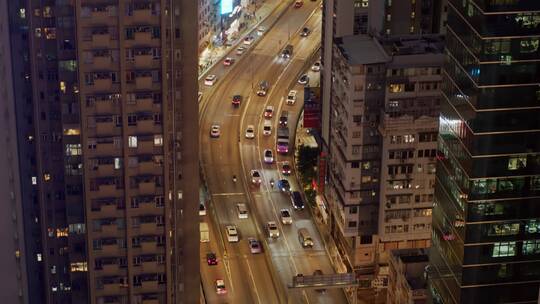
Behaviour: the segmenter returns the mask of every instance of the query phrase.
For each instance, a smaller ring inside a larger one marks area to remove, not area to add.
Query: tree
[[[301,175],[304,185],[310,183],[312,179],[316,178],[316,171],[315,169],[317,165],[318,158],[319,152],[318,148],[315,148],[307,146],[301,145],[298,151],[298,169]]]

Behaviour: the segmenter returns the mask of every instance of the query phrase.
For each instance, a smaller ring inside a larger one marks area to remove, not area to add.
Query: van
[[[301,195],[299,191],[293,191],[291,194],[291,202],[295,210],[303,210],[304,208],[304,203]]]
[[[307,247],[312,248],[314,244],[312,239],[307,229],[305,228],[300,228],[298,231],[298,236],[300,244],[305,248]]]
[[[271,135],[272,131],[272,124],[271,120],[265,120],[263,126],[263,135],[267,136]]]
[[[248,217],[248,213],[246,205],[243,203],[238,203],[237,206],[238,218],[241,219],[247,219]]]
[[[270,86],[268,82],[264,80],[259,83],[259,88],[257,92],[257,95],[260,96],[266,96],[266,95],[268,91]]]

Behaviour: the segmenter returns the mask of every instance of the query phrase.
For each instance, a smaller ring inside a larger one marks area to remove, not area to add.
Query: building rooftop
[[[336,44],[345,58],[348,60],[349,64],[355,65],[362,64],[373,64],[386,62],[390,59],[378,41],[370,36],[362,35],[352,35],[339,38],[336,39]]]
[[[398,270],[403,274],[412,290],[425,289],[427,285],[427,282],[424,274],[425,268],[429,263],[428,250],[426,249],[416,248],[418,249],[408,249],[394,250],[391,252],[392,258],[399,262],[401,270]]]

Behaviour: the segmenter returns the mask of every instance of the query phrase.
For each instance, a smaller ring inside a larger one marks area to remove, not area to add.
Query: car
[[[297,91],[295,90],[290,90],[289,94],[288,92],[286,103],[289,105],[294,105],[294,104],[296,101]]]
[[[291,57],[293,53],[293,49],[294,49],[293,45],[288,44],[282,51],[280,57],[286,59]]]
[[[216,265],[218,264],[216,254],[212,252],[208,252],[206,256],[207,260],[207,263],[209,266]]]
[[[288,123],[288,111],[282,111],[282,112],[279,118],[279,126],[283,128],[287,127]]]
[[[221,279],[217,279],[215,282],[216,290],[217,294],[226,294],[227,292],[225,285],[224,280]]]
[[[279,231],[278,227],[275,221],[270,221],[267,223],[267,227],[268,233],[270,238],[278,238],[280,234]]]
[[[205,216],[206,214],[206,208],[203,202],[200,202],[199,207],[199,215],[201,216]]]
[[[305,205],[301,195],[299,191],[293,191],[291,194],[291,202],[295,210],[303,210]]]
[[[309,76],[307,74],[303,74],[298,80],[298,83],[302,85],[305,85],[309,83]]]
[[[270,85],[268,81],[264,80],[260,82],[258,87],[257,94],[258,96],[262,97],[266,96],[267,93],[269,89]]]
[[[232,99],[232,105],[236,107],[240,106],[241,105],[242,97],[241,95],[234,95]]]
[[[280,210],[280,216],[282,224],[287,225],[293,224],[292,223],[292,217],[289,209],[288,209],[285,208]]]
[[[243,46],[241,46],[237,48],[236,51],[236,55],[240,56],[241,55],[245,52],[247,48]]]
[[[269,120],[265,120],[263,126],[263,135],[266,136],[270,136],[272,132],[272,122]]]
[[[274,162],[273,153],[270,149],[265,149],[263,153],[264,162],[268,164],[270,164]]]
[[[240,219],[247,219],[248,217],[248,211],[245,203],[237,203],[237,207],[238,217]]]
[[[295,0],[294,6],[295,8],[299,8],[303,6],[303,1],[299,0],[297,0],[296,2]]]
[[[236,60],[230,57],[228,57],[223,61],[223,65],[226,66],[232,66],[230,65],[234,64],[235,61]]]
[[[250,173],[251,178],[251,182],[256,185],[260,185],[262,182],[262,180],[260,172],[257,170],[251,170]]]
[[[281,168],[281,173],[284,175],[290,175],[291,173],[291,167],[289,162],[287,161],[286,161],[282,163]]]
[[[316,62],[312,65],[311,70],[315,72],[319,72],[321,68],[321,63],[318,61]]]
[[[213,74],[208,75],[205,79],[204,85],[205,84],[207,86],[213,86],[217,80],[217,76]]]
[[[311,30],[309,28],[305,27],[301,30],[300,35],[302,37],[307,37],[311,32]]]
[[[278,181],[278,189],[283,192],[290,192],[291,188],[290,189],[290,185],[287,179],[282,179]]]
[[[227,225],[226,228],[228,242],[237,242],[239,241],[239,237],[237,229],[235,225]]]
[[[245,137],[248,139],[252,139],[256,137],[255,136],[254,125],[248,125],[246,129]]]
[[[248,238],[248,242],[251,253],[254,254],[261,253],[262,251],[261,245],[259,241],[254,238]]]
[[[257,30],[257,33],[259,36],[263,35],[266,30],[267,29],[263,26],[259,26]]]
[[[318,269],[313,272],[313,276],[323,275],[323,274],[322,270]],[[315,289],[316,292],[322,293],[326,293],[326,289],[322,288],[318,288],[320,289]]]
[[[264,113],[264,117],[267,119],[269,119],[273,117],[273,115],[274,107],[272,106],[267,106],[265,109]]]
[[[215,124],[211,126],[210,135],[213,138],[219,138],[221,133],[220,130],[220,125],[216,124]]]
[[[248,36],[244,38],[243,43],[246,45],[251,45],[254,40],[255,39],[251,36]]]

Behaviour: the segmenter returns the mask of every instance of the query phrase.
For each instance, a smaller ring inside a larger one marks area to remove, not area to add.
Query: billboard
[[[220,14],[228,14],[232,12],[233,10],[233,0],[221,0],[221,3]]]
[[[304,89],[304,111],[303,128],[309,128],[320,129],[321,116],[320,114],[321,110],[320,93],[320,87],[308,87]]]

